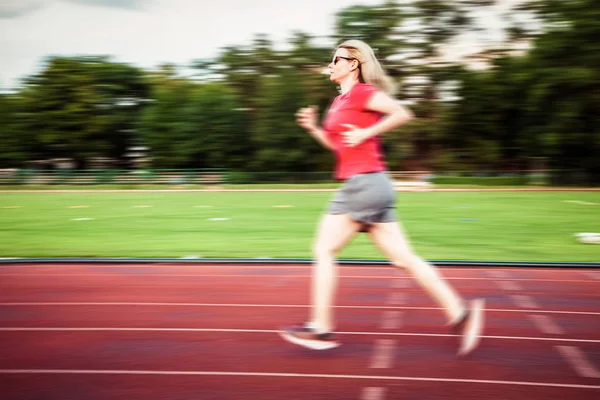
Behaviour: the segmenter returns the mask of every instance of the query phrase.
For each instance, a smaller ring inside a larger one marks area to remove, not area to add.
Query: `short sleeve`
[[[365,109],[369,99],[378,91],[375,87],[368,84],[360,83],[355,85],[352,89],[351,98],[352,103],[358,108]]]

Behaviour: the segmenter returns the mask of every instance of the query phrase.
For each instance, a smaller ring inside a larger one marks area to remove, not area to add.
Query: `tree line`
[[[479,33],[485,28],[476,17],[480,11],[493,4],[494,0],[417,0],[407,3],[389,0],[374,6],[349,6],[336,14],[333,42],[354,38],[368,42],[401,88],[396,96],[413,110],[417,117],[413,122],[383,136],[390,169],[512,171],[528,169],[535,165],[574,172],[558,179],[579,180],[595,184],[600,183],[600,44],[600,2],[593,0],[524,0],[506,14],[506,41],[493,48],[487,48],[470,57],[471,65],[442,56],[462,35]],[[108,56],[48,56],[39,72],[25,78],[14,92],[0,94],[0,168],[24,168],[33,160],[71,158],[77,168],[89,168],[91,158],[114,159],[113,167],[131,168],[131,148],[144,148],[151,168],[227,168],[239,171],[322,171],[331,169],[333,158],[294,122],[297,108],[316,103],[322,114],[338,90],[323,72],[334,52],[304,32],[293,32],[284,50],[277,49],[267,35],[256,35],[249,44],[223,48],[216,58],[195,60],[184,75],[176,65],[163,65],[153,71],[114,61]],[[472,68],[477,61],[485,68]]]

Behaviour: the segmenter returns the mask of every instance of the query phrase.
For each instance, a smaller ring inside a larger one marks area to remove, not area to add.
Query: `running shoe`
[[[475,350],[479,344],[484,327],[484,319],[485,299],[475,299],[470,304],[461,320],[454,325],[452,331],[456,334],[460,335],[461,339],[458,354],[460,356],[465,356]]]
[[[280,336],[285,340],[289,342],[315,350],[323,350],[332,349],[338,347],[341,343],[336,340],[332,332],[324,333],[318,333],[313,329],[305,325],[297,325],[299,326],[284,327],[279,332]]]

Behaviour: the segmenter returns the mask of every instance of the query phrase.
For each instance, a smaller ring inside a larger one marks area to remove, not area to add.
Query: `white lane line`
[[[395,289],[406,289],[410,287],[412,283],[412,281],[408,279],[401,279],[397,278],[393,280],[392,281],[391,287]]]
[[[497,286],[501,289],[503,290],[510,291],[518,291],[522,290],[522,288],[518,283],[510,281],[496,281]]]
[[[364,388],[360,397],[360,400],[383,400],[385,397],[385,388],[381,387],[368,387]]]
[[[174,278],[197,277],[215,277],[220,278],[224,277],[241,278],[258,278],[263,279],[267,277],[275,278],[284,276],[292,278],[311,278],[311,274],[242,274],[179,274],[175,272],[171,273],[147,273],[131,275],[130,277],[138,279],[142,276],[147,277],[170,277]],[[39,273],[35,272],[27,273],[18,273],[4,272],[0,271],[0,276],[21,276],[44,277],[85,277],[89,278],[94,277],[124,277],[128,275],[122,273],[104,273],[100,272],[86,273]],[[511,278],[510,281],[520,282],[526,282],[530,281],[534,282],[563,283],[577,283],[598,284],[594,280],[560,279]],[[339,278],[360,279],[383,279],[387,280],[391,279],[396,280],[397,276],[373,275],[339,275]],[[469,281],[492,281],[492,279],[475,277],[448,277],[444,276],[444,280]],[[412,286],[412,278],[407,278],[405,283],[397,283],[402,288],[407,288]]]
[[[596,280],[600,280],[600,272],[587,272],[586,275],[592,279]]]
[[[0,304],[0,306],[104,306],[147,306],[154,307],[158,306],[173,307],[260,307],[285,308],[308,308],[308,305],[282,304],[220,303],[190,303],[128,302],[6,302]],[[413,310],[419,310],[423,311],[430,310],[445,310],[440,307],[424,307],[402,306],[385,306],[377,305],[361,306],[357,305],[341,306],[332,306],[340,309],[367,309],[371,310],[382,309]],[[536,310],[536,313],[579,315],[600,315],[600,312],[578,311],[548,310]],[[494,309],[486,308],[486,312],[503,312],[526,313],[532,312],[530,310],[512,309]]]
[[[486,275],[492,278],[501,279],[505,279],[509,278],[509,274],[508,273],[504,271],[494,270],[488,270],[490,271],[486,271]]]
[[[556,346],[556,348],[559,352],[565,359],[575,370],[580,376],[592,378],[600,378],[600,372],[587,358],[584,352],[577,347],[571,346]]]
[[[191,274],[191,276],[243,276],[243,272],[250,272],[254,270],[275,269],[282,271],[311,271],[313,267],[309,264],[303,265],[287,265],[283,266],[257,264],[181,264],[165,262],[161,263],[146,264],[140,263],[102,264],[101,268],[105,270],[112,269],[167,269],[168,273],[161,274],[157,273],[148,273],[143,275],[154,275],[167,276],[180,275],[172,269],[201,270],[212,269],[222,271],[236,269],[236,274]],[[2,272],[10,270],[27,270],[44,268],[49,270],[54,269],[69,270],[63,273],[53,273],[35,272],[35,275],[62,275],[75,276],[79,275],[71,270],[97,268],[97,264],[82,263],[76,264],[64,264],[7,264],[1,266]],[[348,271],[368,271],[368,274],[354,277],[377,279],[393,279],[399,277],[407,277],[399,270],[393,271],[392,266],[367,266],[343,265],[340,276],[344,277],[343,272]],[[589,280],[579,279],[551,279],[529,278],[510,278],[502,271],[495,271],[500,272],[500,276],[493,279],[504,279],[520,281],[553,282],[574,282],[589,283]],[[485,277],[453,277],[449,275],[455,273],[464,274],[465,268],[459,268],[443,267],[445,280],[481,280],[486,281],[492,279]],[[551,273],[558,276],[562,275],[573,276],[574,272],[568,269],[561,270],[555,269]],[[596,279],[600,279],[600,272],[590,271]],[[387,272],[391,273],[384,275],[374,275],[373,272]],[[538,272],[545,273],[546,269],[533,269],[534,273]],[[19,273],[7,272],[0,275],[19,275]],[[92,274],[105,275],[95,270]],[[310,277],[310,273],[301,276]],[[81,275],[90,276],[89,272]],[[26,272],[23,274],[33,274]],[[120,273],[115,275],[124,275]]]
[[[399,329],[402,325],[403,316],[403,312],[394,310],[386,310],[383,314],[382,322],[380,328],[386,330],[390,330]]]
[[[555,323],[553,319],[548,316],[544,315],[537,315],[533,314],[528,316],[534,323],[539,330],[543,333],[548,334],[563,335],[564,331]]]
[[[319,374],[285,373],[259,372],[206,371],[149,370],[87,370],[65,369],[0,369],[0,374],[77,374],[100,375],[135,375],[206,376],[265,377],[306,378],[341,379],[348,379],[404,381],[436,382],[502,385],[519,386],[550,387],[588,389],[600,389],[600,385],[592,385],[570,384],[547,382],[515,381],[493,380],[465,379],[447,378],[369,375]]]
[[[279,332],[278,330],[245,329],[201,328],[154,328],[130,327],[126,328],[96,327],[0,327],[0,332],[59,332],[63,331],[68,332],[74,332],[119,331],[125,332],[129,331],[134,332],[195,332],[238,333],[264,333],[275,334]],[[481,337],[487,339],[510,340],[539,341],[558,342],[589,343],[600,343],[600,339],[555,338],[542,337],[500,336],[483,336]],[[395,336],[418,337],[455,337],[458,335],[448,334],[415,333],[405,332],[356,332],[358,331],[346,332],[335,332],[341,335],[374,336]]]
[[[401,305],[406,303],[406,297],[407,297],[406,293],[396,292],[390,294],[386,302],[386,304],[393,305]]]
[[[181,269],[213,269],[224,270],[228,269],[243,270],[267,269],[290,270],[298,269],[312,271],[313,265],[309,263],[300,264],[272,265],[266,264],[258,259],[252,259],[253,261],[238,264],[234,263],[202,263],[180,264],[176,262],[158,262],[150,264],[142,262],[130,262],[114,264],[102,264],[102,268],[110,268],[114,269],[127,268],[152,269],[166,269],[170,270],[174,268]],[[83,262],[76,264],[67,262],[63,263],[47,263],[7,264],[2,266],[2,268],[19,269],[39,269],[43,268],[48,269],[58,268],[79,269],[85,269],[98,266],[95,262]],[[342,265],[341,270],[354,270],[388,272],[392,275],[399,276],[408,276],[403,269],[399,269],[395,268],[391,265],[371,265],[367,263],[360,265],[353,264]],[[551,269],[540,267],[534,267],[528,270],[534,273],[545,273],[550,272],[557,275],[573,275],[573,270],[569,269]],[[463,267],[449,267],[439,266],[443,271],[447,272],[463,274],[467,269]],[[476,271],[477,267],[470,270]]]
[[[539,307],[532,297],[525,295],[510,295],[510,297],[517,306],[521,308],[538,309],[539,309]]]
[[[395,347],[395,340],[387,339],[380,339],[376,340],[374,350],[369,367],[369,368],[380,369],[390,368],[392,364],[393,359],[393,355]]]

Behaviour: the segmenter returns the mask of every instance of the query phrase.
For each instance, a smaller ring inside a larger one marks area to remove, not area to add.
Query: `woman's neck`
[[[353,86],[359,82],[357,78],[352,76],[348,76],[344,81],[340,82],[341,92],[341,94],[344,94],[348,92]]]

